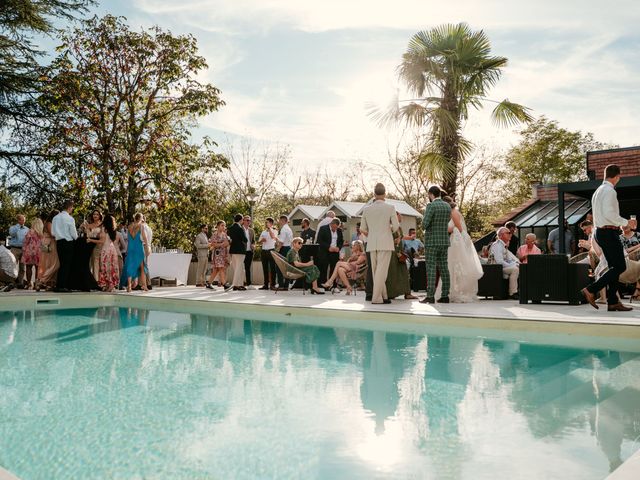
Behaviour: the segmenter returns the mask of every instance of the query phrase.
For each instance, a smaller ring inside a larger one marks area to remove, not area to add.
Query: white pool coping
[[[216,290],[191,287],[154,288],[151,292],[113,293],[37,293],[14,291],[0,296],[0,310],[83,308],[106,306],[158,309],[177,312],[216,315],[245,315],[250,312],[253,319],[347,328],[364,328],[378,330],[478,337],[488,337],[505,340],[565,345],[569,344],[578,347],[640,352],[640,304],[632,304],[634,310],[630,312],[607,312],[604,304],[597,311],[588,305],[573,306],[564,304],[522,305],[513,300],[499,301],[482,300],[473,303],[424,305],[415,300],[395,300],[389,305],[373,305],[364,301],[364,292],[358,292],[358,296],[348,296],[339,293],[320,296],[305,294],[299,291],[273,292],[250,288],[245,292]],[[640,451],[638,451],[604,480],[637,480],[640,476]],[[0,467],[0,480],[20,480],[9,472]]]

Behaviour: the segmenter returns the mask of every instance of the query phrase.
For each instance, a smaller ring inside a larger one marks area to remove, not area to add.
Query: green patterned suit
[[[436,287],[436,269],[439,269],[442,282],[442,297],[448,297],[450,288],[450,275],[448,269],[448,248],[450,244],[448,230],[448,226],[451,216],[451,208],[449,204],[445,202],[441,198],[437,198],[427,205],[423,219],[423,228],[425,235],[425,259],[427,275],[427,298],[434,298]]]

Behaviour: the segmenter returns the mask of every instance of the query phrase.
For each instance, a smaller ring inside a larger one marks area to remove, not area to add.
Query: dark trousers
[[[367,267],[365,287],[365,297],[371,299],[373,290],[373,273],[371,263],[371,257],[369,252],[366,252],[367,263]]]
[[[247,286],[252,284],[251,270],[253,259],[253,251],[247,251],[245,254],[244,264],[245,270],[246,282]]]
[[[276,265],[271,254],[272,250],[261,250],[261,260],[263,272],[264,281],[262,286],[268,287],[270,283],[272,287],[276,283],[275,279],[276,273]]]
[[[285,279],[282,273],[279,269],[276,269],[277,279],[279,288],[287,288],[288,284],[288,280]],[[282,256],[286,258],[287,254],[291,248],[292,247],[286,246],[282,246],[279,252]]]
[[[595,238],[602,250],[607,262],[608,270],[595,282],[587,287],[588,291],[595,294],[603,288],[606,288],[608,305],[613,305],[619,303],[617,294],[621,286],[619,281],[619,277],[626,269],[623,246],[620,240],[618,230],[597,228],[595,234]]]
[[[70,289],[70,277],[74,256],[74,242],[65,240],[57,240],[56,243],[58,256],[60,265],[57,275],[56,289]]]
[[[336,265],[339,260],[339,252],[330,252],[326,251],[318,255],[318,267],[320,271],[320,276],[318,281],[320,285],[326,283],[327,279],[332,275]]]

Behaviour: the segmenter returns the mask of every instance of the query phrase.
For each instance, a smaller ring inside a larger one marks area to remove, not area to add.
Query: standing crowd
[[[17,224],[10,227],[7,247],[7,239],[3,234],[0,240],[0,282],[4,284],[3,292],[13,288],[55,291],[59,292],[100,290],[109,292],[123,288],[130,290],[136,288],[148,290],[147,262],[153,233],[141,213],[137,213],[130,225],[117,224],[113,215],[104,215],[98,210],[94,210],[89,217],[77,223],[73,216],[74,205],[72,201],[65,201],[61,211],[53,211],[44,218],[34,218],[27,228],[25,215],[17,215]]]
[[[348,296],[363,282],[367,300],[374,304],[386,304],[398,296],[414,300],[410,281],[416,274],[414,258],[424,253],[426,272],[426,295],[420,303],[471,302],[477,300],[478,281],[483,275],[482,263],[501,264],[510,298],[517,299],[520,265],[527,263],[530,256],[541,254],[535,234],[528,233],[522,246],[516,234],[517,224],[508,222],[496,231],[496,239],[478,255],[469,234],[463,217],[453,200],[438,186],[429,187],[427,204],[423,217],[424,242],[416,238],[416,230],[411,228],[406,236],[401,228],[402,216],[387,202],[384,184],[376,184],[373,199],[364,207],[361,220],[350,240],[345,238],[340,219],[330,210],[314,232],[308,219],[303,219],[301,235],[295,238],[286,215],[266,218],[264,230],[256,236],[250,215],[235,214],[231,227],[220,219],[211,235],[205,223],[193,242],[197,256],[196,286],[214,289],[218,286],[225,290],[244,291],[251,284],[254,250],[259,246],[263,277],[262,290],[289,289],[290,281],[285,274],[294,269],[311,287],[311,294],[323,294],[341,284]],[[54,211],[45,217],[33,219],[28,228],[23,215],[17,215],[17,224],[10,227],[8,242],[3,237],[0,248],[0,279],[5,291],[14,287],[39,290],[72,291],[150,289],[147,264],[153,233],[139,212],[129,225],[117,225],[114,217],[96,210],[78,225],[72,215],[74,204],[67,200],[60,212]],[[590,253],[584,262],[592,262],[596,281],[582,291],[587,301],[596,308],[599,294],[611,312],[630,310],[620,302],[620,282],[636,284],[632,298],[640,299],[640,263],[628,256],[640,250],[640,239],[635,218],[628,220],[620,217],[615,187],[620,179],[620,168],[610,164],[605,170],[605,179],[592,198],[593,216],[580,224],[587,238],[577,245]],[[561,251],[559,228],[550,231],[546,246],[550,253]],[[575,241],[565,220],[564,251],[574,252]],[[231,279],[226,278],[229,266],[234,273]]]

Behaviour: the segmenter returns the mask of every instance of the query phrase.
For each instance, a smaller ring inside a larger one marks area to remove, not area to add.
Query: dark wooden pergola
[[[558,184],[558,216],[560,253],[565,253],[565,233],[563,224],[565,213],[565,194],[569,194],[590,200],[596,189],[602,184],[602,180],[591,180],[586,181]],[[640,213],[640,176],[635,176],[631,177],[622,177],[616,188],[622,216]]]

